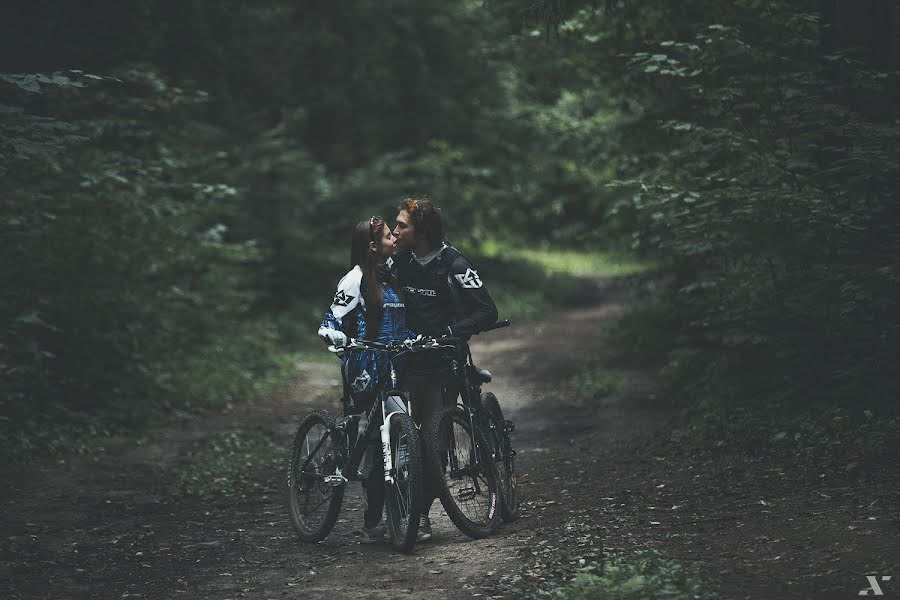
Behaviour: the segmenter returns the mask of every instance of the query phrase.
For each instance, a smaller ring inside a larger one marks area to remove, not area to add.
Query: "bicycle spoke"
[[[305,418],[298,429],[292,449],[291,465],[292,475],[289,479],[288,500],[289,513],[293,526],[303,540],[313,542],[320,541],[326,537],[335,523],[343,498],[344,491],[342,487],[332,487],[325,484],[325,478],[335,473],[339,457],[335,445],[335,439],[330,432],[334,420],[323,411],[312,413]]]

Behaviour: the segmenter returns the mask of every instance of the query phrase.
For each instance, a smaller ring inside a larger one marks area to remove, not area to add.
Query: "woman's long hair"
[[[377,270],[379,265],[377,253],[373,253],[369,249],[370,242],[374,242],[380,246],[385,223],[382,218],[376,216],[369,219],[359,222],[354,230],[351,243],[351,269],[359,264],[363,273],[361,286],[365,301],[366,336],[373,340],[377,337],[382,320],[384,296],[379,282]],[[386,282],[396,291],[398,287],[395,281],[390,280]]]

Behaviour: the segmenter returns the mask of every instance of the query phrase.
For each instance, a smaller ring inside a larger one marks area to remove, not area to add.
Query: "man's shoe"
[[[363,526],[362,531],[362,537],[361,542],[365,544],[379,543],[388,539],[388,535],[386,527],[383,522],[380,522],[370,527]]]
[[[432,537],[432,528],[430,519],[426,516],[421,516],[418,531],[417,538],[417,542],[421,543],[430,540]]]

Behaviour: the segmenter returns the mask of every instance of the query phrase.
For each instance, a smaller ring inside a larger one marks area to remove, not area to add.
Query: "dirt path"
[[[27,473],[6,473],[0,575],[0,598],[460,598],[504,596],[505,577],[531,567],[521,550],[561,536],[561,525],[574,515],[588,515],[604,527],[607,550],[659,549],[669,556],[695,565],[721,598],[853,598],[867,584],[864,574],[894,574],[899,595],[897,477],[851,482],[809,478],[790,464],[761,464],[745,457],[721,456],[699,462],[670,441],[674,413],[647,372],[629,371],[626,385],[614,395],[586,408],[570,400],[564,384],[582,363],[605,357],[595,335],[600,325],[627,302],[628,295],[611,288],[596,307],[572,311],[552,321],[532,323],[485,335],[472,345],[477,362],[496,375],[490,389],[498,395],[508,417],[515,420],[524,507],[522,518],[487,540],[468,540],[435,508],[435,538],[409,555],[395,554],[385,545],[360,545],[361,502],[358,484],[350,489],[334,532],[320,545],[299,543],[289,524],[276,470],[252,473],[264,487],[238,497],[174,498],[164,492],[167,482],[188,459],[190,451],[219,431],[256,429],[276,435],[286,448],[298,418],[312,408],[335,407],[337,366],[306,364],[295,389],[252,406],[191,417],[149,439],[90,457],[76,457],[43,464]]]

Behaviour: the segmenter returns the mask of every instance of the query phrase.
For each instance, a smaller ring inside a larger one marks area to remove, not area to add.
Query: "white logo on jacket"
[[[456,274],[455,276],[462,288],[471,289],[481,288],[483,284],[476,271],[470,268],[468,268],[465,274]]]
[[[363,370],[361,374],[357,377],[355,379],[351,386],[354,391],[359,392],[365,390],[371,380],[371,377],[366,370]]]

